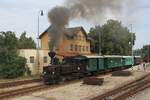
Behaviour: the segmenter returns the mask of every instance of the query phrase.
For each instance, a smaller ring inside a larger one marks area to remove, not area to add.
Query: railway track
[[[23,95],[23,94],[35,91],[46,88],[48,87],[44,85],[37,85],[35,86],[29,87],[18,89],[13,90],[5,92],[0,93],[0,100],[3,99],[4,99],[14,96],[19,95]]]
[[[133,82],[131,82],[123,86],[119,87],[118,88],[103,94],[93,98],[90,100],[124,100],[128,97],[132,96],[133,94],[137,94],[136,93],[141,91],[147,88],[150,88],[150,74],[147,75]]]
[[[64,83],[52,85],[47,85],[41,84],[29,87],[18,89],[8,91],[0,93],[0,100],[3,100],[13,97],[20,95],[23,95],[28,94],[32,92],[35,92],[41,90],[52,89],[64,86],[70,84],[75,83],[80,81],[82,80],[74,80],[72,81],[68,81]]]
[[[23,80],[11,82],[0,83],[0,89],[3,88],[5,88],[17,86],[21,85],[28,84],[36,82],[40,82],[42,80],[40,79],[33,79],[29,80]]]
[[[20,89],[16,89],[8,91],[7,91],[0,93],[0,100],[3,99],[1,100],[16,96],[21,95],[27,94],[33,92],[39,91],[40,90],[51,89],[59,87],[70,84],[81,81],[82,80],[84,79],[82,78],[80,79],[73,80],[67,81],[64,82],[64,83],[52,85],[47,85],[41,84],[33,86],[21,88]],[[39,82],[42,80],[38,79],[33,79],[35,80],[28,80],[20,81],[10,82],[4,83],[0,83],[0,88],[7,88],[11,87],[16,86],[27,84],[33,83],[35,82]],[[110,74],[112,71],[107,71],[109,72],[103,72],[96,75],[94,76]]]

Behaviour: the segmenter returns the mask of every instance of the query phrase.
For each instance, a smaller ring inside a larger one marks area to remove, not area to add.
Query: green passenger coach
[[[88,60],[87,61],[87,71],[90,72],[95,72],[100,70],[104,70],[104,57],[102,56],[86,56]]]
[[[110,69],[117,68],[122,66],[122,56],[104,56],[104,64],[105,68]]]
[[[123,66],[129,66],[134,64],[134,60],[132,56],[123,56]]]

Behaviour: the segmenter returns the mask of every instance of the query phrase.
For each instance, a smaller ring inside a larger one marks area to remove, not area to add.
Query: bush
[[[0,78],[14,78],[24,75],[25,69],[26,59],[22,57],[19,57],[17,52],[18,48],[18,40],[14,32],[8,31],[6,32],[0,32]]]
[[[10,61],[9,63],[5,64],[0,64],[0,78],[18,78],[16,77],[23,76],[24,75],[25,69],[26,59],[22,57],[16,56],[17,57],[13,57]]]

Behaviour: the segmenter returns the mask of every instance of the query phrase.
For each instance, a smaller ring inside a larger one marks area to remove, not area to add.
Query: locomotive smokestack
[[[51,51],[47,54],[50,56],[51,60],[51,64],[53,64],[53,60],[56,54],[57,53]]]

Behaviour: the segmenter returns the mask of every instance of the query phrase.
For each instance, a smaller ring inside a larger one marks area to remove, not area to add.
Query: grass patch
[[[3,82],[9,82],[22,80],[26,80],[35,79],[39,79],[40,78],[40,74],[36,75],[26,76],[17,77],[19,78],[7,79],[0,79],[0,83]]]

